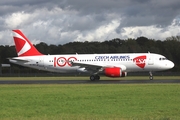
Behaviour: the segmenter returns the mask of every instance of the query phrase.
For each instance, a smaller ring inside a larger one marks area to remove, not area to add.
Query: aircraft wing
[[[72,66],[80,66],[80,68],[85,68],[85,70],[92,71],[97,71],[103,67],[101,66],[92,64],[82,63],[75,62],[71,62]]]
[[[80,68],[85,68],[85,70],[95,72],[100,72],[104,70],[104,68],[111,67],[115,67],[117,66],[107,65],[102,65],[96,64],[86,63],[72,62],[71,61],[71,65],[74,66],[80,66]]]

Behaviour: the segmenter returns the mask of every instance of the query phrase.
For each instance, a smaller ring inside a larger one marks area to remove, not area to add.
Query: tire
[[[98,75],[96,75],[95,78],[96,80],[100,80],[100,76]]]
[[[91,82],[92,81],[100,80],[100,76],[98,75],[91,75],[90,78]]]
[[[91,81],[95,81],[96,79],[95,80],[96,76],[95,75],[91,75],[90,78]]]
[[[150,76],[149,79],[152,80],[153,80],[153,76]]]

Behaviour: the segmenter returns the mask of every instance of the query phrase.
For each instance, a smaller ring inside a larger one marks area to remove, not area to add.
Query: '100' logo
[[[77,58],[75,57],[70,57],[67,59],[64,57],[58,57],[60,58],[54,57],[54,67],[60,66],[58,67],[63,67],[67,65],[70,66],[72,66],[70,61],[77,60]]]

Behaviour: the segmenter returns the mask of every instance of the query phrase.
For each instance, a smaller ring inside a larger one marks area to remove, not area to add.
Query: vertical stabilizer
[[[26,37],[20,30],[13,30],[14,34],[15,32],[14,36],[13,36],[16,49],[16,51],[19,57],[20,56],[31,56],[44,55],[40,53],[33,45]]]

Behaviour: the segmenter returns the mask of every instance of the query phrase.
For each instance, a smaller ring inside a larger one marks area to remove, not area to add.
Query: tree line
[[[166,38],[166,40],[159,40],[149,39],[145,37],[139,37],[136,39],[130,39],[132,38],[127,39],[123,39],[117,38],[110,40],[106,40],[102,42],[96,42],[98,41],[90,42],[87,41],[83,42],[70,42],[66,44],[62,45],[61,44],[57,45],[53,45],[51,44],[49,45],[43,42],[40,43],[34,46],[42,53],[45,54],[77,54],[75,53],[82,54],[93,54],[104,53],[102,54],[111,53],[141,53],[145,52],[145,53],[149,52],[154,53],[161,54],[167,57],[167,58],[175,63],[175,66],[171,71],[177,72],[180,71],[180,36],[173,36],[171,37]],[[15,46],[10,46],[6,45],[6,46],[1,45],[0,48],[0,63],[3,64],[10,64],[8,59],[6,58],[9,58],[17,56],[16,49],[15,51]],[[21,72],[21,67],[22,69],[23,67],[15,65],[12,65],[13,69],[14,67],[14,72],[20,71]],[[22,72],[25,72],[25,69],[29,72],[29,68],[24,68]],[[37,71],[35,70],[30,70],[31,71]]]

